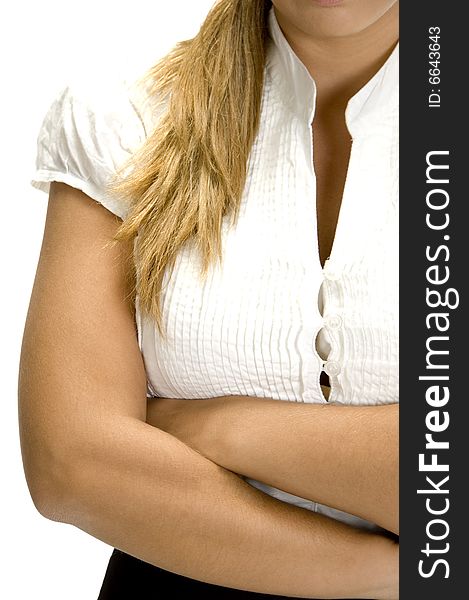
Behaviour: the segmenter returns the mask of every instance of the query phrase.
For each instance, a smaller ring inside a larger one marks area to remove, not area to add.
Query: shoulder
[[[63,86],[55,96],[44,117],[37,138],[36,168],[31,182],[33,186],[44,191],[48,191],[50,182],[56,180],[80,189],[96,200],[102,203],[121,218],[125,217],[126,209],[115,199],[108,196],[105,187],[114,173],[143,143],[156,124],[155,104],[149,96],[147,87],[142,81],[106,77],[90,76],[77,78]]]
[[[90,135],[94,132],[112,136],[112,142],[117,143],[119,139],[129,145],[133,146],[145,139],[152,124],[151,103],[145,84],[138,80],[109,78],[92,77],[78,78],[64,86],[52,104],[65,121],[65,126],[73,123],[78,126],[76,133],[83,136]]]
[[[133,151],[146,137],[149,124],[148,119],[148,110],[144,109],[143,87],[134,82],[112,79],[98,79],[96,75],[92,78],[80,78],[66,84],[55,96],[44,118],[39,134],[40,141],[50,144],[50,151],[58,145],[60,149],[65,150],[63,145],[68,143],[67,152],[76,154],[75,158],[89,159],[93,158],[79,155],[86,150],[97,152],[101,163],[106,166],[106,159],[111,160],[123,151]]]

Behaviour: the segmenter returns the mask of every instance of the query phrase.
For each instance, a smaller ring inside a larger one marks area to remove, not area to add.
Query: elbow
[[[66,457],[64,452],[52,452],[42,446],[41,450],[34,452],[22,450],[24,471],[28,490],[35,508],[42,516],[50,520],[67,523],[71,523],[71,511],[73,496],[74,481],[72,461],[70,457]]]
[[[61,522],[65,522],[63,506],[59,502],[56,492],[51,487],[44,485],[44,481],[33,481],[27,480],[28,487],[33,504],[37,511],[44,517],[50,520]]]

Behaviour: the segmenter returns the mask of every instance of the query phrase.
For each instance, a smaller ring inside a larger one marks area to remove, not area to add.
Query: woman
[[[20,426],[25,473],[35,506],[47,518],[70,523],[115,547],[99,598],[147,598],[187,592],[213,597],[234,597],[397,598],[398,527],[397,492],[398,313],[397,308],[397,120],[398,2],[387,0],[219,0],[194,39],[180,45],[150,73],[143,86],[93,93],[67,88],[50,108],[39,137],[38,167],[33,184],[50,192],[44,239],[24,335],[20,371]]]

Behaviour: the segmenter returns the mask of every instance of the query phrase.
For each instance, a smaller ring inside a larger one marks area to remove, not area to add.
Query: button
[[[340,373],[341,369],[340,364],[336,361],[331,361],[326,361],[324,364],[324,370],[327,375],[332,376],[336,376]]]
[[[342,319],[340,315],[336,314],[331,314],[327,316],[326,316],[324,320],[326,326],[327,326],[332,329],[338,329],[343,326],[342,325]]]
[[[324,276],[327,280],[335,281],[339,280],[341,276],[341,272],[336,268],[329,266],[329,264],[326,264],[323,270]]]

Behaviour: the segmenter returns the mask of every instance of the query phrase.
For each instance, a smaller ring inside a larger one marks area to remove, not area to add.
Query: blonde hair
[[[180,43],[145,75],[152,97],[166,99],[167,107],[143,145],[120,170],[109,188],[128,202],[129,212],[116,232],[112,242],[136,240],[133,270],[134,294],[138,294],[140,310],[154,318],[161,334],[165,335],[162,319],[161,302],[162,285],[166,270],[171,274],[177,254],[189,239],[194,240],[201,259],[201,276],[206,277],[210,264],[222,259],[221,232],[223,215],[231,214],[232,225],[238,217],[247,171],[248,158],[259,126],[267,34],[267,15],[271,5],[270,0],[220,0],[213,6],[196,37]]]

